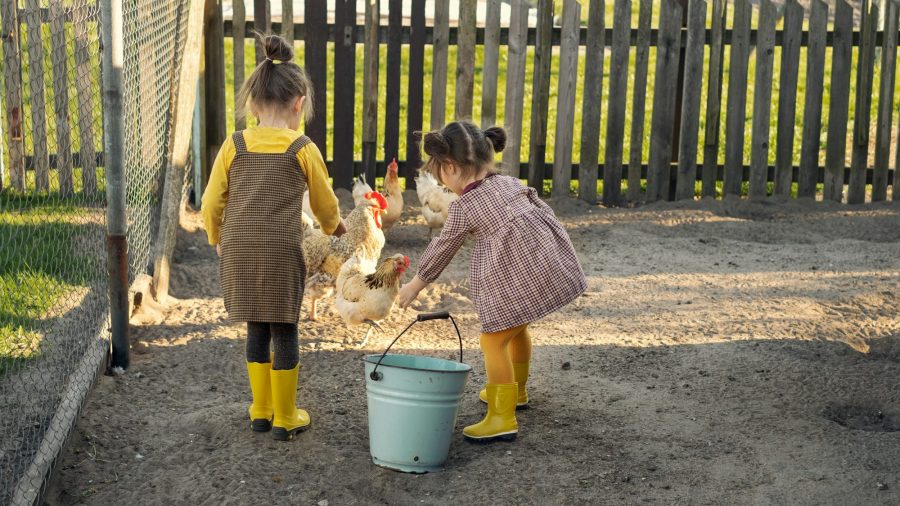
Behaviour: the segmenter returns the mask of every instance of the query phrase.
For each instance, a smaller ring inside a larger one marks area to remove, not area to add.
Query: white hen
[[[383,260],[376,270],[368,261],[362,261],[356,256],[350,258],[342,265],[336,282],[336,297],[335,306],[343,321],[349,326],[368,324],[369,328],[360,346],[365,346],[373,327],[381,330],[376,322],[385,319],[393,308],[399,291],[401,278],[410,265],[409,257],[398,254]]]
[[[430,173],[421,170],[419,174],[416,178],[417,192],[421,205],[421,212],[432,234],[434,230],[442,228],[447,218],[450,204],[459,198],[458,196],[439,183]]]
[[[360,174],[354,182],[351,192],[355,207],[366,200],[365,196],[373,191],[370,185],[366,181],[365,174]]]

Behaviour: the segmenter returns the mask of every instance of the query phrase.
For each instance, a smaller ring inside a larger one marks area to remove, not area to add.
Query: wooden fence
[[[612,26],[606,26],[606,2],[565,0],[559,26],[554,25],[552,0],[538,1],[536,27],[528,27],[528,2],[512,0],[508,26],[501,26],[500,0],[488,0],[485,26],[475,26],[476,0],[459,0],[458,26],[450,26],[449,0],[436,0],[431,25],[426,24],[425,1],[411,2],[408,22],[404,25],[402,0],[367,0],[365,13],[357,13],[355,0],[337,0],[331,24],[323,1],[305,0],[304,24],[292,23],[291,1],[285,1],[284,23],[271,23],[269,1],[253,0],[259,24],[246,18],[243,0],[234,0],[232,19],[223,20],[220,2],[206,0],[204,97],[201,133],[207,167],[225,137],[225,65],[234,65],[234,89],[243,82],[243,43],[234,44],[234,61],[225,62],[224,36],[243,42],[257,30],[278,32],[304,46],[305,65],[316,87],[316,110],[326,110],[327,52],[334,51],[334,74],[354,77],[357,64],[364,66],[362,84],[346,78],[334,83],[332,137],[326,140],[326,116],[319,113],[305,129],[320,147],[353,145],[355,123],[363,123],[361,160],[350,149],[337,149],[329,162],[336,187],[350,187],[354,175],[383,176],[385,163],[375,159],[379,141],[387,153],[397,153],[404,134],[407,148],[399,166],[409,185],[421,160],[414,132],[443,125],[448,92],[455,93],[454,118],[474,117],[474,82],[480,79],[482,96],[480,122],[487,126],[496,120],[498,97],[503,97],[503,118],[510,137],[502,165],[540,189],[550,179],[554,196],[569,195],[569,180],[577,180],[579,197],[594,203],[598,179],[602,179],[602,201],[610,206],[627,201],[693,198],[698,184],[702,196],[725,194],[817,196],[854,203],[884,200],[893,184],[897,151],[892,135],[899,10],[897,0],[887,0],[883,26],[878,26],[877,4],[864,1],[857,31],[850,3],[838,0],[833,13],[822,0],[813,0],[808,13],[794,0],[779,9],[769,0],[755,7],[747,0],[712,0],[640,0],[635,28],[631,0],[604,0],[615,4]],[[24,2],[0,1],[3,34],[5,178],[15,190],[26,191],[26,170],[34,170],[34,189],[50,190],[50,170],[57,170],[60,194],[73,194],[79,174],[84,192],[96,192],[95,169],[104,162],[97,150],[90,72],[97,50],[89,48],[87,27],[77,23],[90,2],[67,8],[61,0]],[[362,118],[355,117],[356,89],[377,90],[380,64],[386,64],[384,131],[378,130],[379,93],[363,93]],[[801,48],[806,48],[800,156],[794,156],[795,131]],[[405,128],[401,128],[401,46],[409,46]],[[754,86],[749,161],[744,152],[748,86]],[[41,25],[50,25],[50,44],[19,45],[20,33],[40,41]],[[580,163],[572,163],[576,113],[580,106]],[[432,46],[430,96],[425,96],[425,46]],[[456,76],[448,76],[448,52],[451,45],[457,45]],[[551,90],[551,61],[555,52],[561,68],[555,90]],[[584,62],[582,102],[575,104],[579,62]],[[498,89],[502,46],[507,58],[505,89]],[[33,142],[27,154],[22,130],[27,114]],[[480,74],[476,73],[475,48],[483,45],[484,59]],[[555,136],[553,163],[547,163],[547,135]],[[388,23],[381,26],[380,2],[388,2]],[[645,103],[649,79],[655,84],[652,104]],[[533,48],[533,73],[526,73],[529,46]],[[752,84],[747,76],[751,57],[757,66]],[[48,119],[54,122],[55,139],[48,143]],[[46,87],[53,88],[53,105],[43,100]],[[607,57],[612,70],[606,80],[601,69]],[[778,102],[773,113],[771,101],[777,78]],[[556,130],[548,133],[550,111],[556,118]],[[531,108],[530,125],[524,125],[524,107]],[[879,82],[878,103],[873,105],[873,85]],[[362,62],[357,61],[356,45],[365,47]],[[424,108],[430,108],[430,125],[423,124]],[[856,70],[855,95],[851,96],[851,73]],[[643,132],[648,105],[651,130]],[[65,54],[68,46],[75,47],[71,64]],[[780,66],[774,65],[775,48],[780,47]],[[525,104],[525,90],[530,84],[532,101]],[[656,54],[656,69],[649,69],[651,52]],[[822,133],[823,115],[828,113],[828,130]],[[73,137],[77,136],[81,150],[73,153]],[[649,157],[644,157],[644,138],[649,139]],[[659,16],[658,26],[651,26],[654,8]],[[380,47],[386,49],[386,62],[379,62]],[[773,122],[776,144],[768,146]],[[588,9],[586,26],[581,21],[581,9]],[[530,158],[520,160],[526,141]],[[775,149],[775,164],[770,164],[769,149]],[[609,102],[601,105],[605,85]]]
[[[13,189],[20,192],[31,190],[51,191],[51,169],[57,170],[58,192],[63,198],[73,195],[80,177],[81,192],[94,195],[98,188],[96,169],[103,164],[102,152],[95,148],[102,132],[95,131],[100,113],[96,98],[99,94],[95,74],[99,66],[99,56],[96,44],[96,5],[89,1],[64,2],[60,0],[26,0],[22,9],[17,0],[1,0],[4,95],[2,106],[4,145],[2,188],[4,178]],[[27,183],[26,170],[34,170],[34,184]],[[48,104],[44,94],[52,89],[53,103]],[[26,153],[26,136],[31,139],[31,153]],[[75,134],[81,150],[73,152]],[[49,39],[42,35],[42,31],[49,24]],[[23,34],[29,43],[20,45]]]

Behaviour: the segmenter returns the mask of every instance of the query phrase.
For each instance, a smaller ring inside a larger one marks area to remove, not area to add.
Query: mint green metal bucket
[[[377,465],[399,471],[413,473],[425,473],[440,470],[447,458],[461,399],[471,367],[462,362],[462,340],[457,327],[456,332],[460,342],[460,362],[428,357],[387,353],[396,341],[417,322],[434,319],[449,319],[456,325],[449,313],[420,314],[391,344],[383,354],[373,354],[364,356],[366,377],[370,451],[373,461]]]

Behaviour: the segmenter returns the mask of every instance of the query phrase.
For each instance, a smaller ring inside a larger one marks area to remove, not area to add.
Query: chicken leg
[[[383,330],[377,323],[372,320],[366,320],[363,322],[369,325],[363,340],[356,348],[363,348],[367,343],[373,330],[376,329],[380,332],[383,332]]]

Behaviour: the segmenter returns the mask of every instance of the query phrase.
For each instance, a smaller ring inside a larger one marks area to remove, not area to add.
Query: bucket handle
[[[431,313],[421,313],[417,315],[416,319],[412,322],[394,339],[381,356],[372,372],[370,374],[370,378],[375,381],[378,381],[384,376],[376,371],[378,367],[392,346],[414,325],[419,322],[440,319],[449,319],[452,323],[457,334],[459,342],[459,362],[463,363],[463,350],[461,334],[454,318],[446,311],[442,311]]]

